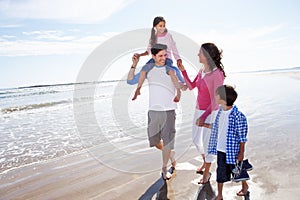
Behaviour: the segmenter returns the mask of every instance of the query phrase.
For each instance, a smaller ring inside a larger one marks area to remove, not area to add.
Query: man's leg
[[[169,179],[171,176],[171,174],[168,174],[168,170],[167,167],[169,159],[170,159],[171,149],[164,147],[163,146],[162,153],[162,157],[163,163],[162,170],[164,178],[165,179]]]
[[[166,120],[161,132],[162,139],[163,141],[162,156],[163,164],[162,166],[163,170],[163,174],[167,176],[167,167],[169,159],[171,159],[171,150],[174,149],[175,137],[176,130],[175,129],[175,123],[176,115],[175,110],[170,110],[172,111],[167,111],[165,112],[166,116]]]

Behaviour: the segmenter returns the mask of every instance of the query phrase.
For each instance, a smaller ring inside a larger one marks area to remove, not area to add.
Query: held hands
[[[200,118],[199,117],[196,121],[196,125],[199,126],[204,126],[205,125],[204,120],[203,120]]]
[[[177,61],[177,66],[180,65],[182,65],[182,61],[183,60],[179,59]]]
[[[180,71],[184,71],[185,69],[183,65],[182,66],[182,62],[180,58],[177,62],[177,65]]]

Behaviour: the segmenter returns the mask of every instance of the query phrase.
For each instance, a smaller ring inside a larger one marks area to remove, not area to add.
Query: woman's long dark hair
[[[212,43],[204,43],[203,45],[202,43],[201,49],[202,49],[205,56],[208,62],[209,67],[211,71],[216,67],[220,69],[225,77],[226,77],[225,70],[224,72],[224,67],[221,61],[222,57],[222,53],[223,51],[218,49],[216,45]]]
[[[151,34],[150,41],[151,46],[152,46],[157,43],[157,39],[156,32],[154,28],[158,23],[162,22],[162,21],[166,23],[165,19],[163,17],[159,16],[157,17],[155,17],[153,21],[153,26],[151,30]],[[167,32],[167,29],[165,29],[165,32]]]

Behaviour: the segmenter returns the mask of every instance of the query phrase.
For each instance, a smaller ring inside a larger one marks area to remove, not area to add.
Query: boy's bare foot
[[[219,196],[216,196],[214,200],[223,200],[223,197],[218,195]]]
[[[235,194],[238,196],[246,196],[248,192],[248,188],[244,188],[242,189],[238,192]]]

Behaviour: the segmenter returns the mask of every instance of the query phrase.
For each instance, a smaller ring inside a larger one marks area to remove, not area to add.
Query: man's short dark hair
[[[238,94],[237,93],[233,87],[228,85],[221,85],[223,86],[219,86],[216,91],[216,94],[219,95],[222,100],[226,101],[226,105],[228,106],[232,106],[237,98]]]
[[[166,50],[167,49],[167,45],[161,44],[154,44],[151,49],[151,53],[154,55],[155,55],[162,50]]]

